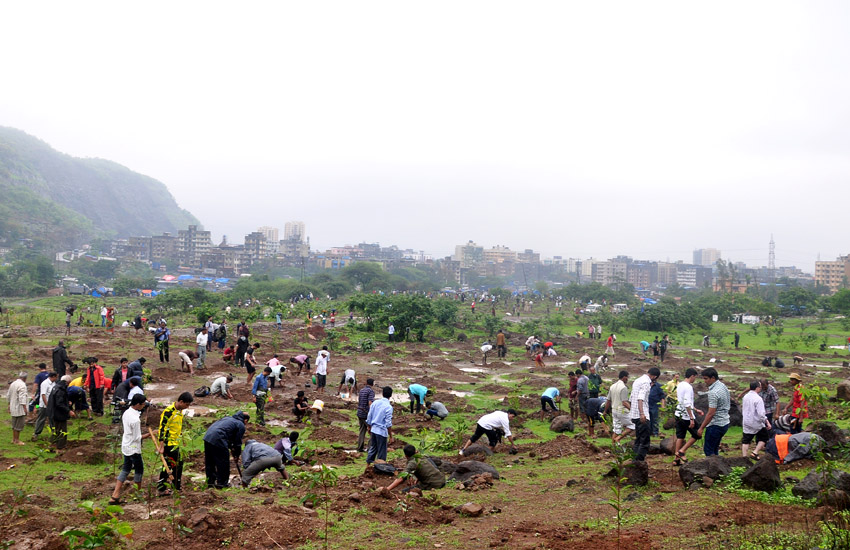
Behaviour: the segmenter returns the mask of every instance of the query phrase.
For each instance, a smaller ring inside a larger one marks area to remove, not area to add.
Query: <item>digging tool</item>
[[[174,477],[172,472],[168,465],[163,453],[164,449],[164,444],[158,441],[152,429],[149,426],[148,430],[150,434],[151,438],[155,445],[164,467],[168,475],[168,480],[173,483]]]
[[[240,479],[240,484],[243,488],[247,485],[242,481],[242,475],[238,460],[236,456],[231,455],[232,457],[237,470],[237,473]]]

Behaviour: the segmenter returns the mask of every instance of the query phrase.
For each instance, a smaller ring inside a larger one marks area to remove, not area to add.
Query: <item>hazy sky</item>
[[[20,128],[70,155],[107,158],[165,182],[180,205],[195,214],[217,239],[224,233],[235,243],[259,226],[304,220],[314,248],[378,241],[447,256],[461,242],[532,248],[547,256],[608,258],[618,254],[651,259],[690,260],[693,248],[716,247],[728,258],[766,266],[771,232],[776,240],[776,263],[812,269],[819,252],[823,260],[850,252],[847,211],[850,194],[850,5],[846,2],[452,2],[5,2],[0,9],[0,47],[3,51],[0,124]]]

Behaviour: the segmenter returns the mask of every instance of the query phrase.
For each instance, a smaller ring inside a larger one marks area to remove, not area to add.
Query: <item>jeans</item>
[[[204,443],[205,463],[205,471],[207,483],[209,487],[214,487],[218,489],[222,489],[228,486],[230,474],[230,463],[229,450],[225,447],[221,447],[213,445],[205,441]]]
[[[427,409],[426,414],[430,417],[436,417],[441,419],[442,420],[446,418],[447,417],[442,416],[441,417],[436,409]]]
[[[410,413],[413,414],[414,412],[414,407],[417,414],[420,412],[422,406],[420,402],[419,397],[415,395],[408,391],[408,394],[410,398]]]
[[[722,426],[710,425],[704,429],[704,452],[705,456],[719,455],[719,447],[722,439],[729,427],[729,424]]]
[[[635,440],[633,449],[634,449],[635,460],[644,461],[650,446],[650,433],[651,429],[649,421],[641,422],[640,419],[632,419],[632,421],[635,425]]]
[[[118,481],[124,482],[132,469],[134,472],[134,482],[141,483],[144,470],[144,466],[141,454],[137,453],[129,456],[125,455],[122,469],[117,477]]]
[[[373,432],[370,437],[369,447],[367,454],[367,464],[371,464],[377,459],[384,460],[385,462],[387,455],[387,447],[388,437],[377,434]]]
[[[655,436],[659,434],[659,416],[660,410],[659,406],[654,406],[650,405],[649,407],[650,431],[651,435]]]
[[[106,326],[106,317],[105,315],[101,315],[101,326],[104,327]]]
[[[206,351],[207,351],[205,346],[200,346],[200,344],[197,348],[198,359],[197,360],[197,368],[203,368],[206,358]]]
[[[362,418],[358,417],[359,429],[358,439],[357,444],[357,451],[360,452],[364,451],[365,438],[368,428],[366,424],[366,418]]]

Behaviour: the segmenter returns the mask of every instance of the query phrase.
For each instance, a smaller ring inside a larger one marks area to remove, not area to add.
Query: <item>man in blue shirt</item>
[[[242,451],[242,438],[245,432],[245,425],[251,418],[240,410],[232,416],[222,418],[210,425],[204,436],[205,471],[208,487],[214,487],[219,490],[227,486],[230,473],[229,454],[238,459]]]
[[[268,380],[272,373],[272,368],[267,366],[264,370],[262,374],[255,379],[252,389],[252,393],[255,397],[255,401],[258,423],[261,426],[265,426],[264,415],[264,410],[268,394]]]
[[[393,411],[392,405],[389,399],[392,395],[393,391],[391,387],[387,386],[382,389],[382,398],[374,401],[370,407],[369,412],[366,419],[366,423],[370,430],[371,435],[367,455],[367,464],[371,464],[377,459],[386,461],[388,440],[392,443],[392,429],[391,431]]]
[[[541,394],[541,408],[540,417],[542,421],[547,409],[547,405],[551,407],[553,411],[557,412],[558,408],[555,403],[560,403],[561,399],[559,390],[555,387],[549,387]]]
[[[414,414],[414,407],[417,414],[419,413],[421,408],[425,403],[425,398],[428,393],[428,388],[419,384],[411,384],[408,389],[408,393],[410,398],[410,413]]]

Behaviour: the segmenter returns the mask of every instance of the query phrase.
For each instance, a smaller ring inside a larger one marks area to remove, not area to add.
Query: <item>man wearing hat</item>
[[[25,425],[29,397],[26,384],[27,372],[20,372],[16,380],[10,384],[7,395],[10,409],[13,439],[12,443],[16,445],[24,445],[25,443],[20,440],[20,434]]]
[[[790,433],[795,434],[802,432],[802,423],[804,418],[808,418],[807,407],[807,402],[803,397],[802,393],[803,387],[800,374],[792,372],[789,376],[789,382],[794,388],[793,394],[791,402],[787,405],[784,411],[785,414],[790,414],[792,419]]]

